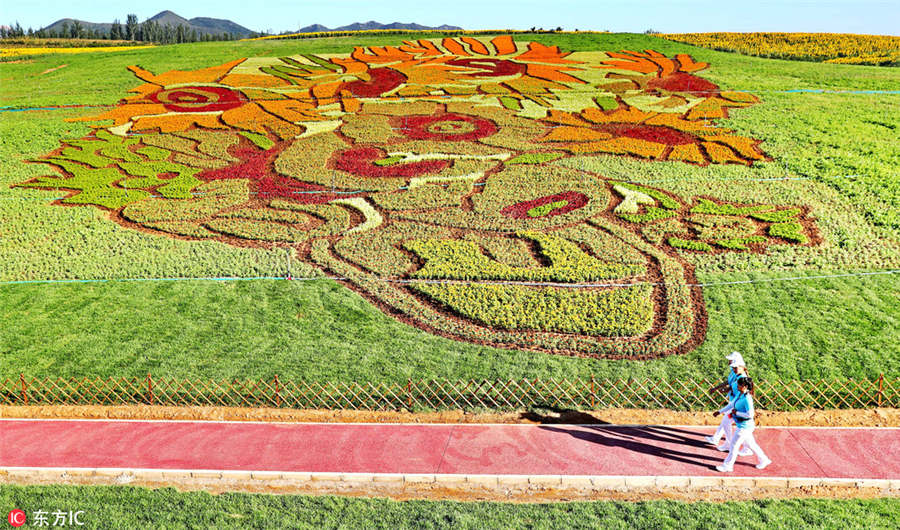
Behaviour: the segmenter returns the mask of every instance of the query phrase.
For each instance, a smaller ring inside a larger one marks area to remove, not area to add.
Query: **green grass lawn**
[[[605,501],[540,504],[519,504],[494,502],[394,501],[383,499],[235,494],[212,495],[202,492],[178,492],[173,489],[151,490],[131,487],[23,486],[3,486],[0,490],[0,506],[6,514],[11,509],[22,509],[30,519],[35,511],[84,511],[80,518],[86,528],[176,528],[187,527],[220,528],[416,528],[502,529],[523,528],[646,528],[663,529],[720,528],[724,529],[783,528],[830,528],[865,529],[894,528],[900,513],[900,499],[855,500],[768,500],[724,503],[660,501],[634,502]]]
[[[189,282],[119,282],[104,284],[8,285],[0,287],[0,314],[5,325],[0,329],[3,360],[0,377],[13,377],[22,372],[35,376],[146,376],[217,378],[266,378],[367,381],[404,381],[408,378],[520,378],[549,377],[676,378],[719,377],[725,352],[741,350],[757,375],[767,378],[875,377],[900,373],[900,359],[893,348],[900,320],[891,295],[897,284],[895,275],[872,276],[710,286],[705,291],[710,322],[706,342],[689,354],[650,361],[590,360],[476,346],[431,335],[385,316],[360,296],[330,280],[304,281]],[[709,275],[703,280],[738,280],[790,276],[797,273]]]
[[[656,377],[717,377],[722,370],[722,355],[736,348],[744,353],[755,374],[769,378],[870,377],[900,375],[898,274],[768,282],[774,278],[900,269],[900,178],[900,143],[895,129],[900,120],[900,95],[780,93],[789,89],[900,90],[900,69],[762,59],[703,49],[642,35],[594,34],[590,35],[535,35],[532,39],[570,50],[654,49],[666,54],[686,53],[713,66],[700,74],[727,89],[751,91],[762,103],[734,111],[720,124],[757,139],[774,160],[752,166],[697,167],[677,162],[648,163],[609,156],[590,158],[591,169],[648,183],[659,182],[684,197],[706,193],[733,198],[811,205],[824,241],[819,247],[778,248],[763,256],[749,254],[687,255],[702,283],[754,279],[762,283],[707,286],[703,291],[710,324],[704,344],[690,353],[647,362],[580,359],[483,347],[437,337],[390,319],[358,295],[332,281],[158,282],[0,285],[0,376],[100,376],[269,377],[315,380],[391,381],[409,378]],[[63,121],[98,109],[60,109],[0,113],[0,282],[53,279],[248,277],[284,276],[288,266],[285,249],[259,250],[145,234],[110,222],[99,208],[48,206],[58,192],[9,186],[51,172],[46,166],[23,162],[56,148],[60,139],[84,136],[88,126]],[[139,82],[124,67],[135,63],[156,72],[203,67],[245,56],[346,52],[354,45],[397,43],[399,36],[277,41],[201,43],[111,53],[35,56],[32,62],[0,63],[0,106],[25,107],[76,104],[113,104]],[[290,265],[294,277],[319,275],[318,270],[293,260]],[[44,69],[69,65],[42,76]]]

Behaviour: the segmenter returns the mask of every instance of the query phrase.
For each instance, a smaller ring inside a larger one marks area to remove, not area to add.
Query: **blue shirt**
[[[727,378],[727,382],[731,389],[728,395],[729,401],[733,400],[737,395],[737,388],[736,383],[738,376],[733,370],[734,369],[729,369]]]
[[[741,393],[737,388],[737,382],[743,377],[748,377],[743,374],[737,374],[732,371],[728,378],[728,384],[731,385],[731,391],[728,395],[728,400],[730,401],[737,397]]]
[[[744,428],[750,426],[754,426],[754,419],[755,412],[752,395],[748,393],[738,393],[737,397],[733,402],[733,412],[732,417],[736,424],[737,428]]]

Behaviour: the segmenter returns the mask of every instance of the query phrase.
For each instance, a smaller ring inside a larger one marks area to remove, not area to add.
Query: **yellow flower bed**
[[[154,47],[151,45],[142,45],[140,46],[121,46],[99,47],[24,47],[0,48],[0,57],[13,57],[27,55],[51,54],[56,53],[65,54],[132,50],[148,48]]]
[[[761,33],[705,33],[659,34],[660,37],[675,41],[718,50],[736,52],[748,55],[849,64],[883,65],[900,62],[900,37],[893,36],[817,33]]]

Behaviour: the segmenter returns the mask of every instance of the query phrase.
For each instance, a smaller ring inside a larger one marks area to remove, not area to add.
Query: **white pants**
[[[765,462],[768,458],[757,443],[753,435],[755,427],[752,423],[742,428],[738,428],[735,433],[734,441],[728,454],[724,462],[724,466],[728,468],[732,468],[743,445],[746,444],[756,456],[759,462]]]
[[[734,433],[734,425],[733,421],[728,414],[723,415],[723,416],[719,426],[713,436],[713,439],[717,442],[724,435],[726,444],[730,447],[732,444]]]

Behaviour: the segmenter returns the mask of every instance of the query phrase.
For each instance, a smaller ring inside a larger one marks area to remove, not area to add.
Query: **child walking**
[[[755,468],[764,469],[772,462],[764,453],[755,440],[753,433],[755,426],[754,418],[755,412],[753,400],[753,381],[748,377],[742,377],[737,380],[738,396],[725,407],[713,413],[714,416],[731,412],[737,428],[730,450],[723,464],[716,467],[719,472],[731,472],[740,450],[745,445],[756,455],[758,462]]]

